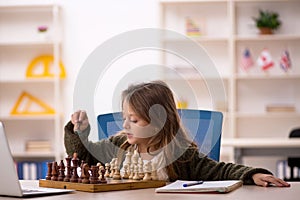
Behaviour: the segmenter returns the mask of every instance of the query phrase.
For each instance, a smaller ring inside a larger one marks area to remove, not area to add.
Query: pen
[[[184,182],[183,187],[186,187],[196,185],[203,184],[203,183],[202,179],[201,181],[197,181],[189,183],[185,183]]]

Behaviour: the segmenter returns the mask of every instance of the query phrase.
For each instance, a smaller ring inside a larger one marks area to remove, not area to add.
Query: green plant
[[[253,17],[254,21],[256,22],[256,26],[259,28],[269,28],[273,30],[274,30],[278,29],[281,25],[281,21],[279,19],[279,14],[275,12],[270,11],[266,11],[260,10],[259,13],[259,17]]]

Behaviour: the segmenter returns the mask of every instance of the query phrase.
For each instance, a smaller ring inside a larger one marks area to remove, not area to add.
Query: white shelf
[[[46,40],[14,40],[9,41],[8,40],[4,41],[0,41],[0,47],[10,47],[27,46],[49,46],[55,44],[60,44],[61,42],[62,41]]]
[[[42,78],[35,78],[37,79],[31,78],[33,79],[25,79],[15,80],[9,79],[11,80],[1,79],[0,82],[2,84],[24,84],[28,83],[29,84],[34,83],[38,84],[39,83],[45,83],[54,84],[56,80],[52,78],[46,78],[40,79]]]
[[[55,158],[55,153],[53,152],[12,152],[12,154],[14,158],[23,159],[42,158],[40,159],[50,158],[51,160]]]
[[[296,139],[280,138],[240,138],[238,139],[233,138],[229,139],[224,139],[222,142],[222,146],[226,146],[233,147],[231,146],[238,147],[261,147],[265,148],[278,147],[278,146],[283,147],[299,147],[300,143],[300,139]]]
[[[62,80],[57,73],[53,78],[26,78],[27,67],[32,60],[42,55],[53,55],[53,62],[49,63],[49,68],[47,72],[52,74],[59,70],[59,63],[61,59],[63,25],[61,20],[62,14],[60,6],[55,4],[52,0],[37,1],[33,0],[12,0],[10,1],[0,2],[0,50],[1,54],[0,59],[0,95],[1,107],[0,120],[3,121],[6,128],[7,135],[14,157],[23,160],[34,158],[43,159],[50,159],[60,160],[63,150],[61,127],[61,115],[62,111],[61,86]],[[22,152],[25,148],[25,142],[31,140],[46,140],[50,142],[53,149],[53,152]],[[27,115],[10,115],[11,111],[22,96],[18,111],[48,112],[48,106],[55,110],[55,114]],[[34,74],[43,74],[46,66],[43,66],[43,60],[32,68]],[[38,26],[48,26],[47,33],[38,33]],[[31,95],[20,96],[24,91]]]
[[[263,118],[267,119],[268,118],[281,119],[286,118],[284,119],[291,118],[300,118],[300,113],[292,112],[275,112],[271,113],[237,113],[235,114],[236,118]]]
[[[213,43],[224,42],[228,42],[228,37],[224,36],[225,37],[215,36],[197,36],[193,37],[188,37],[186,38],[197,42],[209,42]],[[180,39],[171,39],[167,38],[162,41],[166,43],[182,42],[186,42],[188,40]]]
[[[29,116],[18,115],[20,116],[15,115],[17,116],[0,116],[0,119],[4,121],[18,121],[22,120],[25,121],[32,120],[30,121],[34,120],[36,121],[49,120],[55,120],[56,116],[54,115],[45,115]]]
[[[207,52],[213,61],[223,81],[226,92],[226,100],[228,111],[228,117],[224,124],[226,135],[234,138],[245,137],[262,137],[264,136],[269,137],[272,133],[272,137],[287,137],[291,128],[299,125],[300,112],[300,95],[299,91],[300,83],[300,22],[294,19],[300,18],[300,11],[295,8],[300,7],[300,1],[272,0],[247,0],[197,1],[161,0],[161,8],[162,28],[173,30],[180,33],[185,34],[185,21],[186,17],[190,17],[201,25],[202,20],[207,23],[204,27],[203,35],[198,37],[187,37],[201,45]],[[258,14],[259,9],[266,9],[278,12],[283,23],[280,29],[273,35],[259,35],[252,18]],[[194,80],[189,82],[193,89],[199,91],[196,96],[202,104],[209,105],[209,103],[214,101],[202,82],[201,77],[190,73],[189,80]],[[257,65],[256,61],[261,52],[265,48],[269,49],[274,62],[276,65],[267,72],[262,71]],[[295,108],[296,112],[280,113],[265,113],[265,106],[271,104],[292,104]],[[239,67],[243,53],[243,51],[246,47],[250,50],[254,64],[255,65],[246,72]],[[292,65],[291,69],[286,74],[279,66],[279,61],[284,50],[289,50]],[[188,53],[188,47],[184,44],[185,39],[179,40],[167,38],[162,45],[177,45]],[[167,55],[162,55],[162,65],[178,67],[183,65],[181,62],[171,60]],[[168,73],[162,76],[172,84],[181,77],[175,78]],[[189,95],[176,88],[176,90],[183,93],[185,97]],[[175,87],[181,87],[178,83]]]
[[[163,4],[181,4],[196,3],[227,3],[227,0],[161,0],[160,2]]]
[[[253,74],[241,75],[238,74],[234,77],[238,80],[254,80],[252,81],[259,80],[267,80],[265,81],[272,80],[294,80],[299,81],[300,79],[300,75],[296,74],[291,74],[273,75],[257,75]]]
[[[276,34],[274,35],[244,35],[246,36],[242,35],[234,36],[234,39],[239,42],[243,42],[252,41],[252,42],[257,41],[259,42],[264,41],[289,41],[298,40],[300,39],[300,35],[298,34],[289,34],[291,35],[285,34]]]

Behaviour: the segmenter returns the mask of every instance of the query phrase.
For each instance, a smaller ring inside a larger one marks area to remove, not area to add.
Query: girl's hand
[[[255,184],[261,186],[266,187],[270,185],[272,185],[280,187],[289,187],[290,185],[290,184],[279,178],[272,176],[274,175],[258,173],[252,176],[253,179]]]
[[[77,111],[71,115],[71,121],[74,126],[74,132],[79,132],[79,133],[83,131],[88,127],[89,123],[87,115],[85,111],[80,110],[78,111]]]

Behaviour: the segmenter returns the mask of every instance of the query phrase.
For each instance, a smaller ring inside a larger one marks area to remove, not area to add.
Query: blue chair
[[[207,154],[209,158],[219,161],[220,153],[221,135],[222,131],[223,113],[216,111],[197,110],[187,109],[178,109],[178,112],[182,121],[182,122],[190,134],[194,141],[198,144],[200,152]],[[99,139],[103,138],[107,138],[112,135],[121,130],[123,121],[121,112],[111,113],[98,115],[97,119],[98,123],[98,131]]]

